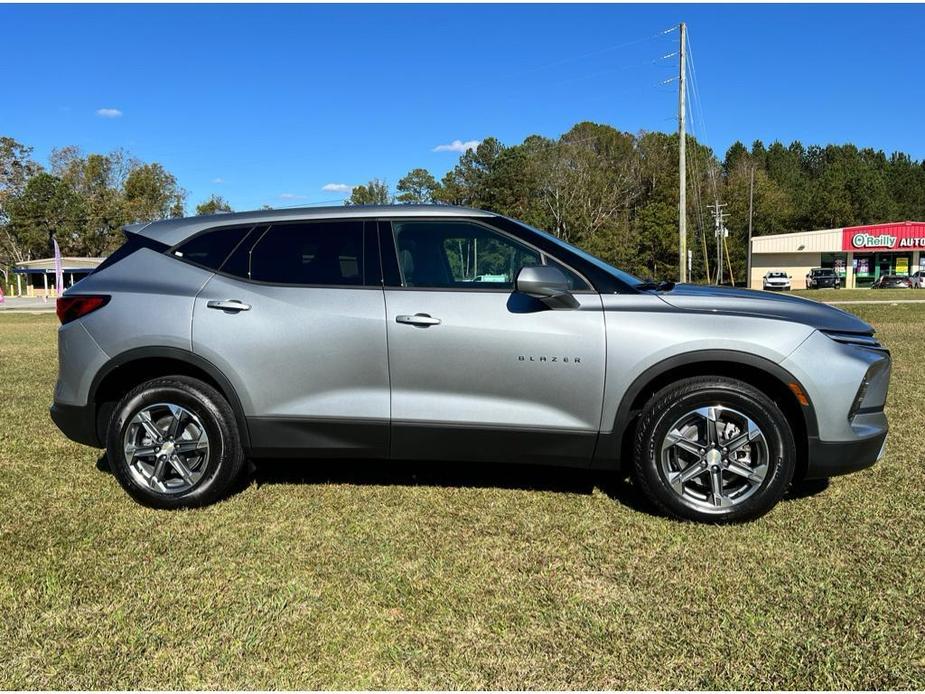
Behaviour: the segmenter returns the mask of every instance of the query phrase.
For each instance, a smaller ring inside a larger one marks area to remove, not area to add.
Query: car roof
[[[365,219],[411,217],[445,218],[468,217],[496,218],[494,213],[471,208],[443,205],[353,205],[347,206],[309,207],[262,210],[208,215],[164,220],[147,223],[131,224],[124,227],[125,232],[138,234],[172,246],[201,231],[217,227],[278,222],[306,221],[330,219]]]

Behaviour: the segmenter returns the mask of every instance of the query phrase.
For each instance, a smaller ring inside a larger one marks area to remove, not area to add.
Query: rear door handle
[[[233,312],[245,311],[250,310],[251,306],[238,300],[211,300],[207,302],[207,307],[209,308]]]
[[[401,323],[425,327],[434,325],[438,325],[442,322],[439,318],[435,318],[423,313],[420,313],[412,315],[400,315],[396,316],[396,322]]]

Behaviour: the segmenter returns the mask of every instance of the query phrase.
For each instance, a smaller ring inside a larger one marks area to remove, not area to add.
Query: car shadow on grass
[[[368,486],[386,486],[464,488],[487,488],[518,491],[535,491],[568,494],[590,495],[597,489],[624,506],[654,515],[660,515],[657,509],[646,500],[626,476],[617,472],[518,464],[498,464],[463,462],[314,459],[308,460],[286,459],[250,461],[248,471],[229,495],[235,495],[251,486],[344,484]],[[112,474],[107,456],[104,452],[95,463],[99,471]]]
[[[632,510],[655,516],[664,516],[641,492],[626,474],[620,472],[534,465],[431,461],[405,461],[314,459],[309,460],[288,459],[249,461],[248,471],[231,492],[232,497],[251,486],[344,484],[364,486],[440,487],[453,489],[480,488],[590,495],[597,489],[614,501]],[[785,501],[797,500],[813,496],[827,490],[829,483],[828,479],[801,482],[790,489],[784,497]],[[96,466],[101,472],[112,474],[105,452],[98,460]]]
[[[250,478],[258,486],[274,484],[336,484],[440,487],[452,489],[485,488],[527,492],[534,491],[567,494],[590,495],[597,489],[615,501],[634,510],[654,515],[661,515],[626,477],[617,472],[536,465],[516,464],[432,461],[355,461],[337,460],[287,461],[261,460],[254,464]]]

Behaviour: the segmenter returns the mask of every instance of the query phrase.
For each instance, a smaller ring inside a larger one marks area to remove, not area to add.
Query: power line
[[[580,54],[564,58],[559,60],[510,73],[500,77],[500,80],[507,80],[538,72],[552,68],[557,67],[599,55],[642,43],[662,37],[678,29],[674,26],[654,34],[616,44]],[[479,82],[479,84],[487,84],[487,82]]]

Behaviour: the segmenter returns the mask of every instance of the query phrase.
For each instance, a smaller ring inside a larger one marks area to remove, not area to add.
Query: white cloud
[[[477,140],[462,141],[458,139],[454,139],[451,143],[438,145],[431,151],[436,152],[452,152],[463,153],[469,150],[477,148],[481,141]]]
[[[121,117],[124,113],[120,110],[115,108],[101,108],[96,111],[97,115],[104,118],[117,118]]]
[[[285,200],[294,200],[303,199],[307,197],[304,195],[286,192],[279,194],[278,198]]]
[[[223,178],[219,177],[215,177],[210,181],[214,184],[222,184],[225,182]]]
[[[341,183],[328,183],[322,186],[322,191],[328,192],[341,193],[347,193],[351,192],[353,187],[347,184]]]

